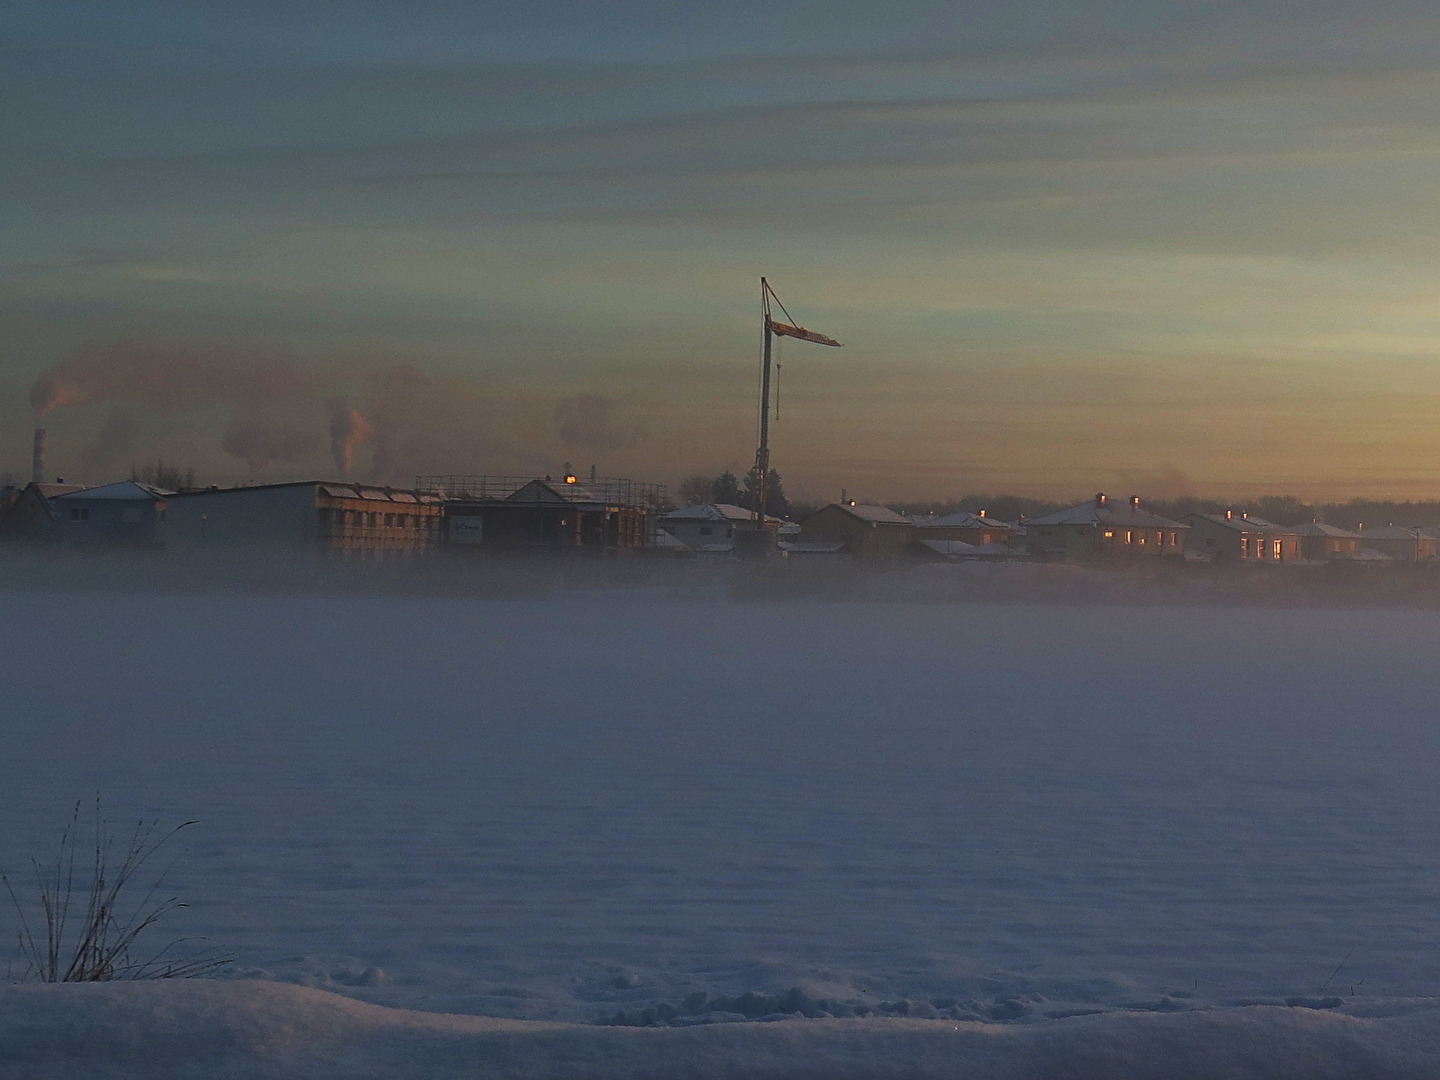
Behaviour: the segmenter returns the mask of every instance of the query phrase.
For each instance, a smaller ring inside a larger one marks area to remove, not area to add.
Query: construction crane
[[[759,441],[753,473],[756,501],[753,511],[754,527],[763,530],[768,493],[768,477],[770,470],[769,433],[772,375],[772,343],[775,336],[795,338],[830,347],[840,347],[841,343],[828,336],[799,326],[770,286],[765,277],[760,278],[762,307],[763,338],[759,428]],[[778,322],[772,315],[772,301],[785,315],[789,322]]]

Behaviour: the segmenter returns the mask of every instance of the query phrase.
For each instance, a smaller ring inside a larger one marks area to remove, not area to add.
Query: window
[[[89,508],[71,508],[70,513],[70,519],[73,521],[89,521]]]
[[[1105,539],[1113,539],[1115,535],[1114,530],[1105,530],[1103,535]]]
[[[1178,532],[1172,532],[1171,535],[1170,542],[1172,546],[1179,546],[1179,536]]]
[[[712,535],[712,527],[704,526],[699,529],[699,534],[703,536],[708,536]]]
[[[1273,541],[1273,557],[1277,560],[1282,559],[1283,547],[1283,542],[1280,538]]]
[[[1125,544],[1133,544],[1133,530],[1125,530]]]

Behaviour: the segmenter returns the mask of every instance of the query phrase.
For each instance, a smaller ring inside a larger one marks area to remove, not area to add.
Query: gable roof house
[[[667,534],[697,552],[724,553],[733,551],[736,531],[748,528],[754,519],[753,512],[732,504],[701,504],[670,511],[656,519],[658,530]],[[783,523],[781,519],[766,515],[765,526],[779,528]]]
[[[1046,558],[1080,559],[1125,556],[1182,556],[1188,525],[1141,509],[1139,496],[1132,496],[1126,501],[1113,500],[1099,492],[1091,501],[1025,521],[1025,547],[1031,555]]]
[[[916,526],[916,538],[921,541],[959,541],[972,546],[1003,545],[1012,543],[1018,531],[1016,527],[1005,522],[989,517],[983,508],[976,512],[962,511],[944,516],[918,515],[910,517]]]
[[[1294,529],[1242,512],[1227,510],[1222,513],[1194,513],[1183,515],[1179,520],[1192,527],[1185,541],[1187,553],[1214,561],[1244,561],[1263,562],[1296,561],[1302,558],[1300,534]]]
[[[806,517],[801,523],[800,542],[809,543],[826,542],[843,544],[845,552],[864,558],[893,558],[909,553],[915,537],[915,525],[911,520],[885,507],[847,502],[831,504]]]
[[[85,490],[84,486],[60,483],[38,483],[32,482],[17,490],[0,508],[0,538],[9,541],[35,542],[51,540],[55,529],[56,515],[52,500],[60,496]]]
[[[1308,561],[1317,562],[1335,559],[1354,559],[1360,555],[1362,541],[1359,534],[1320,522],[1312,522],[1293,527],[1291,531],[1299,537],[1301,557]]]
[[[1366,529],[1362,526],[1358,531],[1363,549],[1367,548],[1400,561],[1424,561],[1436,559],[1440,543],[1434,536],[1428,535],[1425,530],[1389,524],[1383,527]]]

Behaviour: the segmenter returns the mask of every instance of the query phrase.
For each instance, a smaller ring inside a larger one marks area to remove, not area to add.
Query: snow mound
[[[1180,1013],[1112,1013],[1021,1025],[892,1019],[791,1021],[682,1028],[613,1028],[415,1012],[372,1005],[309,988],[265,981],[197,981],[10,987],[0,990],[0,1078],[7,1080],[85,1077],[89,1080],[271,1080],[434,1080],[482,1076],[490,1080],[749,1080],[1041,1080],[1056,1077],[1078,1080],[1432,1080],[1440,1066],[1440,1009],[1433,1005],[1364,1019],[1331,1011],[1266,1006]]]

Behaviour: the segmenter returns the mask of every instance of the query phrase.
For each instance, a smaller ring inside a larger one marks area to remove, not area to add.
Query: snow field
[[[1177,1014],[1112,1013],[1032,1025],[995,1025],[914,1020],[838,1020],[652,1029],[599,1028],[385,1009],[311,989],[260,982],[184,982],[7,988],[0,991],[0,1078],[7,1080],[129,1080],[139,1076],[169,1080],[434,1080],[482,1075],[489,1080],[878,1080],[1047,1080],[1211,1080],[1430,1080],[1440,1049],[1440,1010],[1397,1005],[1389,1018],[1358,1018],[1311,1010],[1258,1007]]]
[[[1432,996],[1440,982],[1440,669],[1433,613],[702,601],[624,593],[507,601],[124,595],[12,593],[0,598],[0,721],[7,753],[0,864],[44,853],[76,800],[100,790],[115,817],[200,818],[172,880],[190,907],[170,927],[237,952],[232,976],[291,981],[386,1005],[422,1010],[579,1022],[705,1018],[741,995],[799,993],[811,1011],[1034,1022],[1086,1011],[1182,1011],[1241,1002]],[[1298,1008],[1294,1025],[1329,1024]],[[707,1011],[683,1011],[698,993]]]

